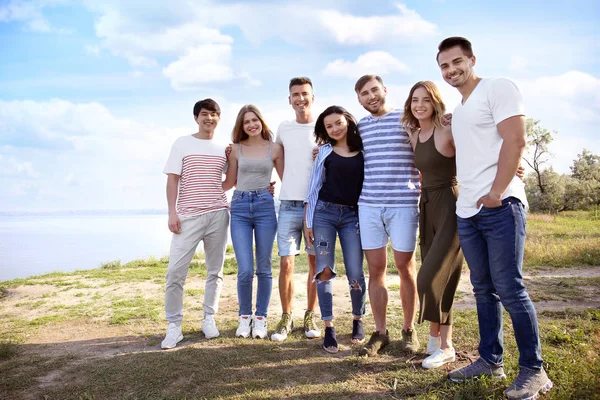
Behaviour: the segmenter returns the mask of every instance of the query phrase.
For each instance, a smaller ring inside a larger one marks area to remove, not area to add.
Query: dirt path
[[[157,334],[162,334],[163,322],[141,326],[133,324],[119,325],[109,325],[101,316],[82,318],[74,324],[72,320],[52,325],[52,329],[40,328],[37,333],[27,336],[24,343],[45,347],[45,351],[62,353],[67,352],[84,353],[90,356],[111,356],[124,352],[155,351],[157,346],[153,341],[148,341],[147,337],[152,335],[152,325],[159,326]],[[97,286],[92,289],[75,289],[64,291],[50,285],[36,286],[23,286],[10,290],[7,297],[3,299],[3,308],[5,312],[15,313],[29,320],[42,317],[50,310],[87,301],[85,297],[93,294],[96,308],[109,307],[112,297],[108,294],[116,294],[123,297],[142,296],[153,301],[161,300],[164,292],[164,284],[146,282],[121,284],[117,287],[104,287],[98,282],[84,281],[91,286]],[[533,284],[547,278],[593,278],[600,277],[600,267],[544,271],[540,270],[524,276],[526,282]],[[220,304],[219,319],[235,321],[237,317],[236,275],[225,276]],[[537,310],[557,310],[589,308],[600,308],[600,301],[598,296],[589,297],[581,296],[581,298],[568,301],[552,300],[535,302]],[[334,315],[348,316],[350,307],[350,299],[347,281],[344,276],[334,280]],[[300,322],[306,308],[306,284],[307,274],[294,274],[295,292],[292,312],[296,322]],[[458,287],[455,308],[459,310],[470,310],[475,308],[475,301],[466,268]],[[201,318],[202,294],[192,295],[186,294],[184,308],[186,315],[185,319],[191,324],[197,324]],[[269,309],[269,323],[272,330],[281,312],[277,278],[274,276],[274,286]],[[401,305],[397,289],[399,285],[398,275],[388,275],[387,282],[390,288],[389,307],[399,309]],[[204,286],[204,281],[200,277],[186,281],[185,290],[200,291]],[[32,302],[44,298],[44,305],[28,310],[22,306],[24,301]],[[581,287],[581,293],[585,292],[586,287]],[[367,307],[368,315],[371,310]]]

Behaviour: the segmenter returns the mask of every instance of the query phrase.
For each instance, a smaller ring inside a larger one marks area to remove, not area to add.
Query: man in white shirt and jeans
[[[477,77],[473,69],[476,61],[470,41],[461,37],[450,37],[440,43],[437,61],[445,81],[460,91],[462,100],[453,113],[452,128],[456,151],[457,177],[460,187],[456,210],[460,243],[470,270],[470,276],[476,300],[480,332],[479,359],[472,364],[448,373],[452,381],[461,382],[485,375],[501,379],[506,379],[503,366],[502,305],[510,315],[520,355],[519,360],[520,370],[515,382],[504,392],[509,399],[533,399],[552,388],[552,383],[544,371],[536,312],[523,283],[522,266],[524,249],[527,201],[523,183],[515,174],[526,144],[525,133],[525,119],[521,94],[515,84],[504,78],[484,79]]]

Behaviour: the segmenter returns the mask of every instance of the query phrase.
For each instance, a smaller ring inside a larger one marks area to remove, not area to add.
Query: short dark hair
[[[439,61],[439,54],[442,52],[454,47],[459,46],[467,57],[472,57],[473,55],[472,45],[470,41],[463,37],[450,37],[445,39],[439,44],[438,48],[438,52],[436,56],[436,61]]]
[[[358,94],[360,91],[365,85],[367,83],[372,80],[377,80],[383,87],[384,85],[383,81],[381,77],[377,75],[373,75],[367,74],[369,75],[364,75],[357,80],[354,90]]]
[[[359,151],[363,149],[363,145],[362,140],[358,131],[356,120],[347,110],[340,106],[333,105],[324,110],[317,119],[315,123],[315,128],[314,132],[317,144],[324,144],[328,143],[335,145],[336,141],[328,135],[325,127],[324,118],[333,114],[338,114],[342,115],[346,118],[348,126],[347,139],[347,143],[350,151]]]
[[[297,85],[301,85],[308,84],[313,88],[312,82],[310,78],[306,77],[295,77],[291,79],[289,83],[289,89],[290,91],[292,87]]]
[[[221,110],[218,104],[214,100],[210,98],[206,98],[195,103],[193,110],[194,117],[196,117],[197,118],[202,108],[203,109],[210,111],[215,112],[220,116],[221,114]]]

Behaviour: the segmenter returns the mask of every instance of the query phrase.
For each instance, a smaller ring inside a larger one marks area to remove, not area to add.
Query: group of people
[[[280,123],[274,142],[270,129],[256,106],[246,105],[239,111],[232,134],[233,145],[229,148],[211,141],[222,111],[213,99],[200,100],[193,108],[199,132],[176,139],[166,165],[169,228],[173,233],[166,285],[165,310],[169,324],[162,348],[174,348],[182,338],[183,285],[197,245],[203,241],[207,274],[204,297],[202,329],[207,339],[219,336],[214,316],[218,308],[229,219],[238,272],[239,323],[235,336],[267,338],[267,317],[272,288],[272,249],[276,235],[280,259],[279,290],[283,315],[271,335],[271,341],[283,342],[293,329],[292,307],[294,259],[301,251],[302,236],[308,256],[307,303],[303,321],[305,335],[310,338],[322,337],[314,316],[317,300],[324,325],[323,348],[330,353],[339,351],[334,323],[332,279],[336,277],[335,248],[339,237],[353,312],[351,343],[363,343],[366,339],[363,321],[368,293],[376,329],[358,353],[373,357],[391,341],[386,325],[388,294],[386,286],[387,248],[389,240],[400,279],[400,297],[403,310],[402,349],[415,354],[421,347],[413,324],[429,320],[429,336],[423,368],[435,368],[456,360],[452,339],[452,306],[465,258],[468,264],[476,300],[480,338],[478,361],[449,373],[449,380],[461,382],[482,376],[503,379],[502,305],[510,315],[520,355],[518,378],[505,392],[510,399],[531,399],[553,387],[543,368],[536,313],[522,280],[526,201],[524,183],[515,175],[525,146],[525,121],[522,99],[517,87],[506,78],[481,79],[473,71],[476,60],[469,40],[452,36],[439,43],[437,61],[444,80],[459,91],[463,98],[450,118],[445,116],[445,106],[434,82],[418,81],[411,89],[403,109],[394,109],[386,103],[387,90],[380,76],[364,75],[354,85],[359,102],[369,113],[358,122],[343,106],[329,106],[316,119],[312,118],[313,84],[307,77],[292,78],[289,85],[289,101],[296,119]],[[279,213],[277,217],[270,180],[274,167],[281,180]],[[422,260],[418,275],[414,266],[417,229]],[[257,277],[256,306],[253,314],[253,277]],[[235,186],[229,210],[225,192]],[[368,265],[368,287],[363,268],[363,255]]]

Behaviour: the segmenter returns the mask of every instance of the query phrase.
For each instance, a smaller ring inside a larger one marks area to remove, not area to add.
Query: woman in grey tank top
[[[284,160],[283,148],[279,143],[273,143],[271,132],[257,107],[253,105],[246,105],[239,111],[232,134],[233,147],[228,162],[227,177],[223,184],[224,191],[236,186],[231,203],[231,236],[238,267],[238,278],[237,282],[239,309],[239,325],[235,336],[262,338],[267,337],[267,312],[272,290],[272,250],[277,229],[277,224],[273,196],[268,191],[274,166],[281,180],[283,173]],[[253,279],[255,271],[254,266],[253,241],[255,246],[257,286],[256,303],[256,311],[253,317],[252,298]]]

